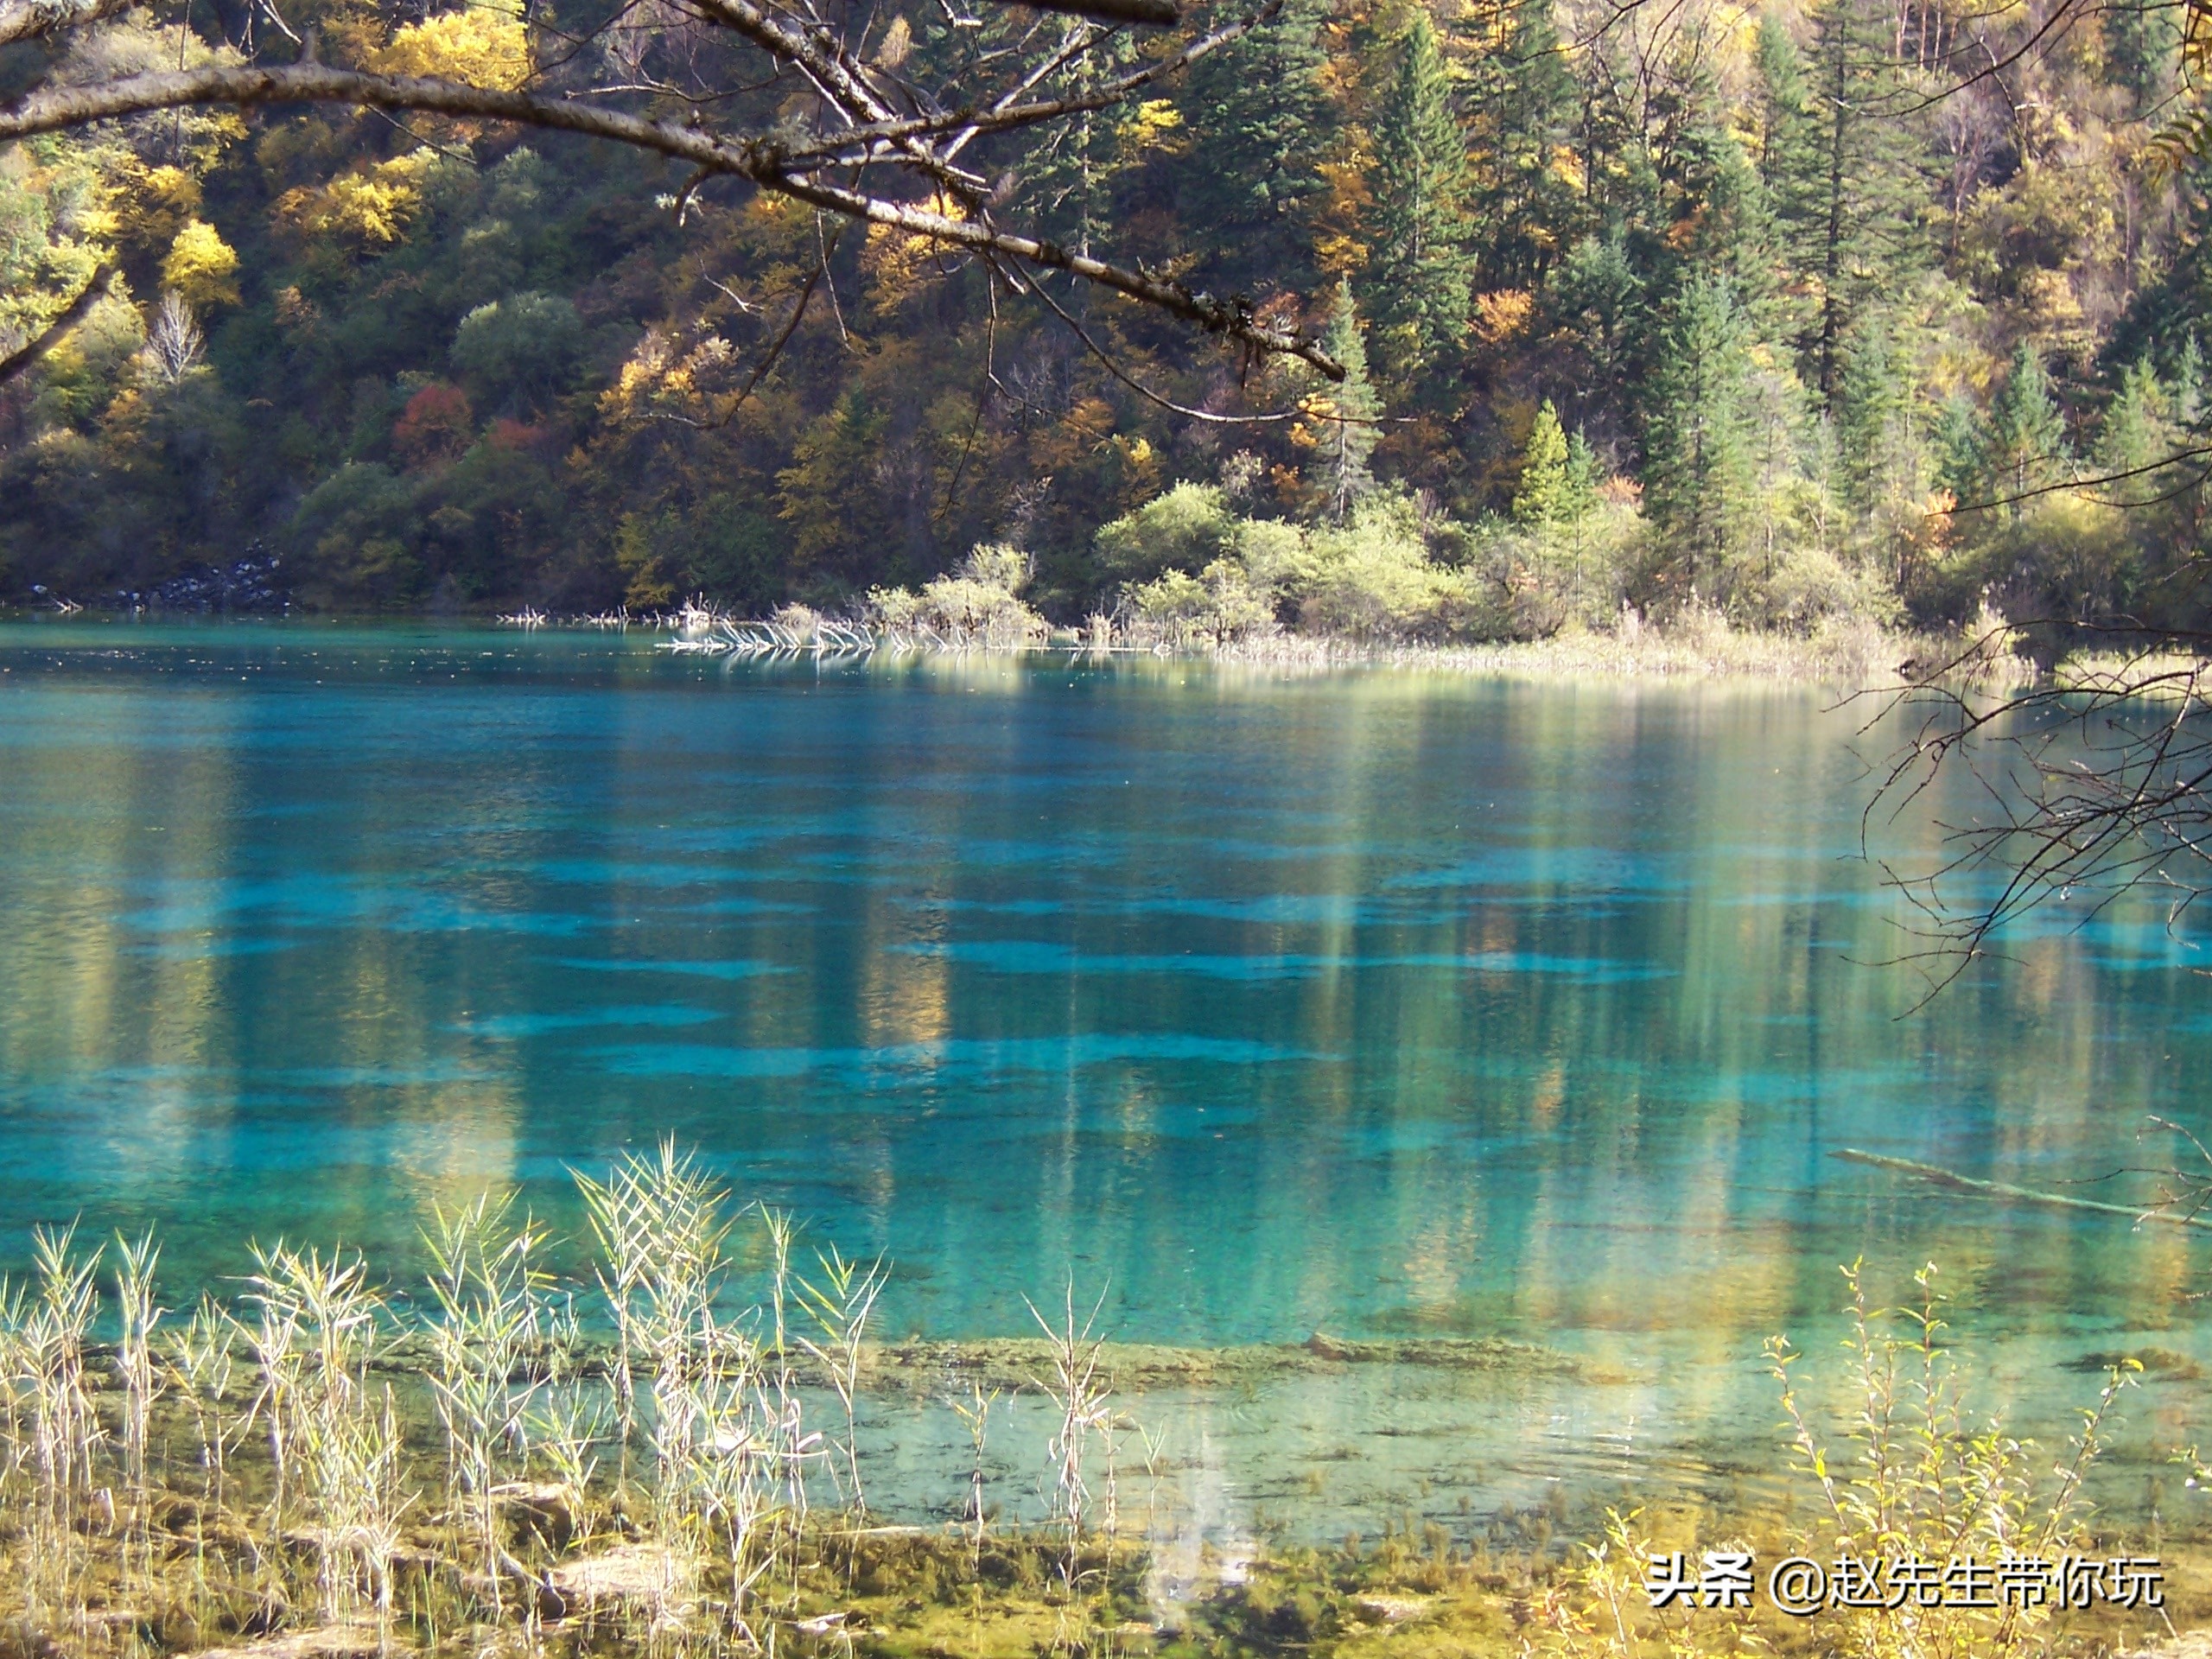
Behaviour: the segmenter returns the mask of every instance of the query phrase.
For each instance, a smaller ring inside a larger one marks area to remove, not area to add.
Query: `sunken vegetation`
[[[437,1217],[424,1238],[428,1276],[411,1294],[379,1288],[358,1254],[257,1246],[235,1299],[165,1310],[153,1235],[91,1247],[73,1229],[39,1230],[30,1278],[0,1291],[0,1654],[326,1659],[394,1653],[967,1656],[1552,1654],[1565,1659],[1783,1650],[1881,1656],[2099,1652],[2121,1625],[2068,1626],[2051,1609],[1855,1611],[1808,1622],[1649,1609],[1641,1580],[1656,1537],[1694,1548],[1749,1535],[1772,1547],[1942,1559],[2090,1548],[2081,1491],[2136,1361],[2122,1356],[2071,1446],[2037,1451],[1978,1421],[1944,1348],[1931,1270],[1904,1316],[1870,1310],[1856,1268],[1849,1275],[1854,1406],[1834,1445],[1798,1394],[1797,1357],[1778,1339],[1769,1352],[1812,1504],[1800,1518],[1615,1513],[1581,1537],[1564,1508],[1402,1524],[1336,1547],[1179,1548],[1157,1503],[1162,1448],[1120,1389],[1248,1386],[1287,1369],[1409,1363],[1523,1374],[1572,1368],[1563,1357],[1510,1343],[1357,1344],[1330,1338],[1225,1356],[1103,1344],[1069,1286],[1021,1342],[880,1344],[870,1335],[886,1268],[823,1249],[802,1262],[791,1220],[758,1206],[740,1213],[705,1168],[669,1144],[580,1182],[595,1247],[588,1283],[555,1277],[545,1230],[497,1194]],[[934,1395],[957,1414],[974,1465],[935,1514],[901,1514],[871,1492],[860,1417],[899,1393]],[[1019,1393],[1045,1428],[1026,1503],[996,1473]]]
[[[0,155],[0,350],[36,353],[0,391],[0,601],[193,607],[652,612],[698,595],[741,615],[783,607],[1025,644],[1040,626],[1111,623],[1127,641],[1217,648],[1294,633],[1385,643],[1529,639],[1692,612],[1763,629],[1972,626],[1986,603],[2010,619],[2200,628],[2203,480],[2191,454],[2205,425],[2206,168],[2172,124],[2190,105],[2179,10],[2155,2],[1835,0],[1621,8],[1576,0],[1303,0],[1207,10],[1152,33],[1095,17],[946,6],[422,5],[408,0],[0,8],[0,103],[26,93]],[[1007,64],[1054,114],[948,137]],[[831,141],[876,105],[919,111],[932,150]],[[757,149],[701,154],[689,132],[776,134],[793,172]],[[220,102],[155,109],[163,73]]]

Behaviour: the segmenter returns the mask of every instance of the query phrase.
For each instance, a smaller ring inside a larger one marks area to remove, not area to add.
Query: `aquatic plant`
[[[1410,1514],[1374,1546],[1214,1557],[1166,1629],[1147,1566],[1154,1529],[1123,1536],[1117,1449],[1135,1436],[1156,1484],[1166,1446],[1118,1408],[1097,1295],[1086,1314],[1071,1278],[1056,1308],[1029,1307],[1042,1334],[959,1359],[969,1465],[958,1515],[942,1529],[878,1523],[864,1507],[863,1389],[905,1363],[869,1338],[888,1270],[825,1245],[800,1277],[798,1224],[766,1205],[736,1211],[714,1174],[668,1142],[583,1179],[611,1342],[585,1345],[543,1228],[505,1192],[433,1215],[426,1296],[386,1295],[358,1251],[257,1245],[234,1303],[204,1294],[176,1321],[162,1312],[154,1234],[86,1249],[70,1228],[36,1233],[33,1275],[0,1292],[0,1651],[142,1659],[264,1640],[267,1659],[394,1651],[677,1656],[973,1653],[980,1659],[1130,1653],[1157,1637],[1179,1654],[1356,1654],[1386,1633],[1402,1653],[1552,1652],[1566,1659],[1692,1658],[1745,1649],[1774,1633],[1749,1611],[1654,1614],[1643,1592],[1651,1541],[1641,1516],[1619,1516],[1569,1571],[1555,1534],[1566,1509],[1485,1516],[1457,1533]],[[1822,1507],[1791,1548],[1852,1554],[2054,1553],[2075,1539],[2082,1486],[2125,1374],[2116,1374],[2058,1468],[1973,1414],[1948,1354],[1931,1274],[1906,1313],[1870,1308],[1856,1268],[1849,1274],[1856,1404],[1833,1447],[1798,1399],[1789,1346],[1771,1349],[1795,1448]],[[1799,1630],[1821,1650],[1872,1659],[2025,1656],[2054,1638],[2046,1614],[1871,1609],[1833,1614]],[[1042,1525],[994,1522],[985,1452],[1014,1376],[1046,1416]],[[1337,1365],[1381,1347],[1317,1339],[1308,1357]],[[102,1260],[113,1263],[118,1306],[100,1323]],[[759,1230],[742,1250],[728,1243],[748,1216]]]
[[[988,1517],[985,1496],[985,1452],[991,1413],[1002,1394],[997,1387],[986,1390],[981,1380],[970,1379],[970,1396],[966,1402],[954,1397],[947,1402],[969,1433],[972,1453],[969,1494],[964,1520],[972,1527],[973,1557],[979,1564]]]
[[[1027,1306],[1046,1338],[1050,1360],[1049,1373],[1032,1381],[1050,1403],[1058,1422],[1047,1445],[1050,1504],[1053,1521],[1065,1529],[1066,1547],[1063,1576],[1072,1592],[1084,1524],[1091,1500],[1084,1468],[1089,1442],[1094,1433],[1110,1436],[1111,1389],[1101,1366],[1103,1339],[1096,1334],[1096,1318],[1103,1302],[1103,1290],[1079,1328],[1076,1321],[1074,1281],[1071,1274],[1064,1288],[1064,1306],[1057,1326],[1025,1298]]]
[[[118,1235],[118,1262],[114,1279],[121,1330],[116,1352],[116,1370],[124,1394],[124,1431],[126,1472],[133,1491],[143,1492],[145,1484],[148,1427],[158,1380],[154,1363],[152,1342],[154,1330],[166,1312],[156,1306],[153,1276],[161,1252],[149,1229],[134,1241]]]
[[[801,1337],[799,1344],[821,1364],[844,1412],[843,1469],[841,1478],[849,1506],[857,1513],[866,1509],[856,1438],[855,1406],[868,1323],[886,1283],[886,1267],[880,1255],[865,1268],[842,1255],[833,1244],[827,1252],[817,1252],[823,1283],[819,1287],[804,1279],[798,1281],[802,1304],[817,1327],[817,1337]]]
[[[503,1450],[521,1443],[527,1408],[544,1380],[521,1374],[543,1344],[543,1300],[551,1278],[534,1265],[533,1253],[544,1244],[545,1232],[526,1214],[518,1222],[511,1219],[513,1198],[486,1194],[454,1213],[435,1211],[434,1228],[425,1236],[433,1266],[428,1281],[438,1315],[428,1326],[432,1358],[429,1377],[447,1441],[448,1478],[455,1495],[473,1514],[482,1550],[482,1569],[498,1601],[506,1559],[498,1533],[494,1496]]]
[[[1899,1308],[1872,1306],[1860,1262],[1845,1267],[1851,1402],[1836,1434],[1824,1434],[1798,1390],[1799,1352],[1778,1334],[1765,1344],[1798,1473],[1814,1487],[1815,1519],[1782,1539],[1786,1555],[1879,1576],[1885,1563],[1922,1563],[1938,1572],[1961,1563],[2052,1563],[2082,1541],[2083,1479],[2102,1448],[2116,1401],[2141,1367],[2130,1360],[2117,1365],[2056,1463],[1974,1408],[1964,1371],[1948,1348],[1932,1263],[1913,1275],[1917,1298]],[[1688,1595],[1656,1607],[1647,1575],[1654,1562],[1678,1559],[1656,1547],[1641,1512],[1611,1513],[1603,1541],[1586,1548],[1580,1573],[1548,1600],[1546,1651],[1567,1659],[1688,1659],[1765,1649],[1770,1644],[1749,1597],[1738,1607],[1711,1607]],[[2056,1605],[2042,1595],[1999,1596],[1982,1598],[1878,1594],[1827,1599],[1811,1624],[1819,1651],[1865,1659],[1999,1659],[2052,1652]],[[1747,1543],[1725,1540],[1705,1547],[1752,1560]]]

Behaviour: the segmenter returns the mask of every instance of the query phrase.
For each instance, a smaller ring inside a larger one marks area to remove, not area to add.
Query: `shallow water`
[[[0,1262],[20,1267],[35,1221],[163,1226],[169,1300],[239,1270],[248,1236],[346,1240],[404,1274],[432,1205],[511,1182],[565,1229],[578,1224],[567,1173],[668,1132],[702,1149],[744,1194],[792,1206],[845,1249],[893,1258],[894,1332],[1016,1335],[1069,1271],[1119,1338],[1204,1346],[1340,1336],[1511,1336],[1584,1359],[1580,1381],[1374,1368],[1148,1404],[1176,1449],[1175,1503],[1222,1532],[1270,1515],[1319,1532],[1410,1506],[1443,1516],[1630,1490],[1737,1497],[1779,1466],[1760,1340],[1786,1330],[1826,1367],[1844,1262],[1865,1254],[1886,1292],[1934,1259],[1989,1400],[2049,1435],[2096,1386],[2063,1362],[2145,1344],[2210,1363],[2202,1247],[2178,1231],[1929,1194],[1827,1155],[1850,1145],[2038,1185],[2146,1160],[2135,1133],[2153,1111],[2203,1128],[2212,1010],[2201,953],[2146,902],[2071,932],[2047,919],[1919,1013],[1900,902],[1856,852],[1867,770],[1890,741],[1806,690],[1529,685],[1402,671],[1302,677],[1183,664],[950,662],[758,668],[666,658],[645,638],[271,625],[17,624],[0,631]],[[2200,1433],[2202,1384],[2169,1379],[2134,1394],[2111,1502],[2137,1511],[2190,1503],[2158,1455]],[[915,1490],[958,1496],[946,1423],[892,1452]],[[1925,860],[1934,835],[1921,815],[1878,830],[1885,855]]]

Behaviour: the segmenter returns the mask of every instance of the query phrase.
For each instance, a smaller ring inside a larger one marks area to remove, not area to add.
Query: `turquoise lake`
[[[2212,1432],[2195,1364],[2212,1365],[2208,1247],[2184,1231],[1931,1192],[1828,1156],[1851,1146],[2038,1187],[2171,1157],[2145,1115],[2212,1123],[2212,958],[2146,898],[2094,920],[2046,915],[1923,1009],[1902,901],[1858,854],[1860,818],[1891,736],[1809,689],[1532,684],[1402,670],[1300,675],[1142,659],[1097,667],[1053,658],[738,666],[657,652],[652,637],[281,624],[191,626],[65,622],[0,626],[0,1268],[22,1268],[34,1223],[162,1228],[170,1304],[242,1271],[249,1237],[344,1241],[404,1282],[433,1205],[513,1184],[563,1232],[581,1226],[569,1173],[670,1134],[709,1158],[741,1196],[791,1206],[822,1240],[893,1262],[890,1334],[1017,1335],[1070,1274],[1118,1340],[1205,1347],[1342,1338],[1509,1337],[1573,1357],[1578,1375],[1471,1376],[1406,1364],[1139,1403],[1175,1448],[1174,1502],[1199,1529],[1344,1525],[1637,1493],[1758,1499],[1783,1468],[1761,1339],[1786,1331],[1828,1376],[1844,1262],[1864,1255],[1885,1294],[1934,1260],[1981,1399],[2049,1437],[2097,1389],[2085,1355],[2157,1347],[2172,1366],[2132,1395],[2105,1502],[2181,1526],[2196,1502],[2165,1454]],[[876,1423],[921,1503],[959,1495],[950,1425],[925,1406]],[[1974,810],[1955,778],[1876,840],[1906,867],[1936,855],[1930,812]]]

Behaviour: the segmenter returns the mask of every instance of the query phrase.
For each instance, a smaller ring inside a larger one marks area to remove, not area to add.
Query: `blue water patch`
[[[832,1050],[790,1048],[741,1049],[690,1044],[626,1045],[594,1050],[593,1058],[619,1075],[715,1077],[790,1077],[819,1071],[853,1077],[941,1073],[992,1074],[1010,1071],[1065,1072],[1088,1066],[1158,1062],[1246,1066],[1293,1063],[1339,1064],[1341,1057],[1310,1050],[1182,1033],[1128,1034],[1085,1033],[1080,1037],[993,1040],[950,1040]]]
[[[766,977],[796,971],[786,964],[753,959],[700,960],[641,960],[566,957],[555,959],[556,966],[593,972],[662,974],[727,981],[738,981]]]
[[[675,1005],[603,1007],[563,1012],[474,1015],[450,1023],[448,1029],[497,1039],[522,1039],[559,1033],[613,1027],[680,1027],[708,1023],[726,1017],[715,1010]]]
[[[987,941],[966,943],[912,943],[886,947],[895,953],[931,956],[1007,973],[1075,975],[1189,975],[1205,978],[1250,981],[1318,978],[1342,973],[1396,969],[1429,969],[1495,975],[1546,975],[1598,982],[1620,982],[1664,976],[1673,970],[1655,964],[1552,957],[1533,952],[1439,953],[1328,956],[1294,953],[1274,956],[1125,956],[1079,952],[1070,946],[1033,941]]]

